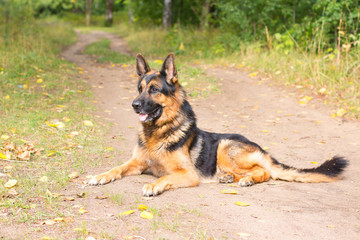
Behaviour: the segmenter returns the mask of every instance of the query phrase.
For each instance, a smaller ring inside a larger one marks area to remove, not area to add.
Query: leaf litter
[[[34,144],[26,141],[23,145],[18,145],[18,146],[13,142],[5,142],[2,147],[1,145],[0,148],[0,157],[1,159],[10,160],[29,161],[31,157],[31,156],[35,155],[38,156],[45,150],[42,148],[35,148]]]

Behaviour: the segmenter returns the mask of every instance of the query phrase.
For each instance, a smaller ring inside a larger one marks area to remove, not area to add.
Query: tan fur
[[[262,153],[259,149],[253,146],[245,145],[233,140],[222,140],[219,144],[217,152],[218,158],[218,167],[221,173],[225,174],[229,174],[233,176],[234,182],[243,181],[254,181],[254,183],[258,183],[268,181],[270,177],[274,179],[279,179],[287,181],[305,182],[309,183],[326,182],[332,182],[338,180],[338,177],[329,177],[323,174],[315,173],[308,173],[300,172],[296,169],[285,169],[280,166],[273,164],[270,155]],[[247,180],[240,180],[244,178]]]
[[[139,144],[135,147],[132,158],[123,164],[104,173],[94,176],[88,183],[92,185],[104,184],[129,175],[137,175],[149,169],[159,179],[153,183],[144,185],[143,194],[147,196],[156,195],[170,189],[182,187],[189,187],[198,185],[199,181],[213,180],[218,176],[220,182],[238,182],[242,186],[246,186],[267,181],[271,178],[289,181],[308,182],[328,182],[335,181],[339,177],[329,177],[324,174],[316,173],[310,173],[292,168],[283,166],[275,161],[265,152],[255,144],[247,141],[224,139],[220,140],[217,149],[216,161],[209,161],[216,163],[217,173],[212,177],[215,165],[210,167],[211,173],[202,175],[201,170],[196,161],[201,154],[203,142],[209,144],[205,138],[198,137],[195,144],[196,131],[188,131],[194,124],[180,109],[186,97],[185,92],[179,84],[175,65],[171,65],[174,61],[174,55],[170,54],[164,61],[166,76],[166,83],[161,79],[160,72],[151,71],[142,55],[137,56],[137,70],[142,90],[138,98],[150,100],[157,106],[161,106],[162,114],[155,121],[143,122],[143,127],[139,134]],[[151,91],[152,86],[161,89],[168,83],[176,90],[167,96],[160,91]],[[147,84],[144,75],[155,74]],[[172,150],[175,143],[176,149]],[[215,154],[211,159],[215,160]]]

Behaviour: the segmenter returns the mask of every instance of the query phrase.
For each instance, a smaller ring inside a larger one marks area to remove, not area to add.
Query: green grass
[[[120,206],[123,205],[125,198],[124,194],[118,193],[114,193],[116,194],[109,194],[110,200],[114,202],[115,203]]]
[[[110,45],[111,43],[109,39],[102,39],[102,40],[89,44],[86,48],[84,53],[87,54],[96,56],[98,62],[110,62],[116,64],[128,64],[134,62],[134,58],[130,56],[122,54],[119,53],[111,50]]]
[[[270,78],[282,84],[295,88],[300,89],[302,95],[309,95],[320,99],[326,104],[330,104],[336,108],[334,112],[341,108],[347,112],[345,116],[360,119],[360,82],[356,80],[360,78],[360,68],[357,67],[359,62],[360,49],[355,49],[351,52],[342,53],[340,63],[335,59],[333,53],[325,54],[318,54],[300,51],[295,49],[291,50],[286,53],[281,50],[273,50],[265,51],[258,45],[245,46],[242,51],[233,54],[225,58],[221,58],[218,62],[227,66],[231,66],[244,69],[250,73],[257,73],[264,78]]]
[[[192,97],[201,98],[205,98],[211,93],[215,93],[220,91],[215,78],[207,76],[202,68],[198,66],[194,66],[194,62],[186,62],[184,57],[179,59],[176,64],[178,71],[181,84],[185,87],[188,93]],[[134,64],[135,60],[134,57],[127,56],[111,50],[110,47],[111,43],[109,39],[103,39],[96,42],[89,44],[85,49],[84,53],[95,56],[98,62],[107,62],[117,64]],[[155,70],[160,70],[162,65],[163,59],[167,56],[168,52],[160,57],[155,57],[151,54],[145,56],[151,68]],[[195,63],[195,65],[199,65],[199,62]],[[86,28],[90,31],[90,28]]]
[[[359,95],[360,89],[360,70],[359,66],[360,52],[359,45],[354,44],[350,51],[343,50],[340,54],[331,49],[322,52],[310,50],[306,51],[296,47],[287,49],[274,41],[267,43],[254,42],[250,43],[243,43],[231,34],[221,33],[217,28],[210,31],[201,31],[190,28],[176,26],[167,31],[159,27],[145,28],[135,25],[129,25],[125,23],[121,23],[115,27],[119,35],[125,37],[132,52],[140,52],[145,56],[152,58],[162,59],[170,52],[175,52],[177,63],[181,62],[193,66],[197,64],[210,64],[236,68],[240,68],[250,73],[254,73],[265,78],[270,78],[282,84],[302,89],[302,94],[320,98],[327,104],[335,106],[335,110],[342,109],[346,111],[346,117],[355,118],[360,118],[360,99]],[[189,81],[186,73],[180,77],[180,81]]]
[[[0,172],[8,176],[0,178],[0,190],[2,194],[0,201],[0,206],[14,213],[9,217],[0,221],[9,222],[15,221],[26,222],[36,222],[59,215],[62,210],[57,210],[62,198],[55,195],[49,198],[49,193],[57,193],[70,181],[68,176],[73,170],[81,174],[87,168],[98,164],[95,159],[105,153],[105,148],[99,136],[103,132],[91,114],[95,110],[89,103],[92,97],[92,93],[86,84],[78,79],[82,71],[72,64],[59,58],[58,54],[63,47],[72,43],[76,40],[76,36],[69,25],[65,25],[58,22],[36,22],[29,19],[29,23],[19,24],[15,22],[9,27],[5,38],[0,38],[0,127],[0,153],[6,154],[5,146],[9,143],[14,142],[16,146],[32,143],[35,148],[44,148],[40,155],[32,155],[30,160],[16,162],[20,159],[0,159]],[[18,194],[11,196],[10,191],[4,185],[10,179],[17,179],[17,184],[14,188]],[[59,128],[50,124],[56,121],[62,122],[65,127]],[[83,124],[84,119],[92,122],[94,126],[90,127]],[[46,181],[39,181],[44,176],[48,177]],[[4,25],[0,25],[0,31],[3,32]]]

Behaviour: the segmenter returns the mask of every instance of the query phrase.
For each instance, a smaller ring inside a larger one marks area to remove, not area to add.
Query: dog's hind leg
[[[239,141],[225,139],[219,142],[217,153],[217,162],[219,170],[225,174],[221,175],[218,182],[223,183],[238,182],[240,186],[250,186],[256,183],[260,183],[269,180],[270,176],[270,172],[265,169],[257,164],[256,157],[261,157],[261,153],[259,149],[255,146],[250,145]]]

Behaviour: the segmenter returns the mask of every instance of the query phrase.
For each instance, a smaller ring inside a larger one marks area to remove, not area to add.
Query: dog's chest
[[[170,173],[168,168],[167,168],[165,164],[161,163],[163,162],[156,159],[152,158],[154,159],[150,159],[146,160],[147,166],[148,164],[148,169],[151,171],[154,176],[160,177],[166,175]]]

